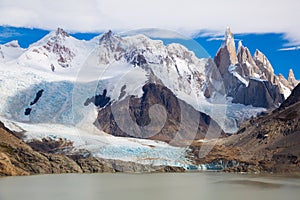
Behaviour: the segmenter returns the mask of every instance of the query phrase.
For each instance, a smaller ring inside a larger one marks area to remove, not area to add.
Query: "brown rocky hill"
[[[293,91],[291,96],[284,102],[282,107],[262,116],[250,120],[243,124],[235,135],[225,138],[219,140],[216,145],[213,143],[195,143],[192,148],[198,164],[209,163],[222,160],[224,162],[233,161],[238,164],[229,166],[227,170],[231,171],[260,172],[288,173],[299,174],[300,172],[300,84]],[[197,158],[200,147],[205,146],[206,145],[214,145],[213,150],[204,158]]]

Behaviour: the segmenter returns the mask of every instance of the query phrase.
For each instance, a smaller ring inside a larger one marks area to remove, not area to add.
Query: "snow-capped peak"
[[[105,33],[102,35],[101,36],[99,40],[99,44],[100,43],[104,41],[110,40],[114,35],[112,31],[110,29],[109,31]]]
[[[67,68],[77,66],[81,66],[87,56],[90,52],[93,47],[89,45],[89,43],[85,41],[79,40],[71,36],[65,31],[61,27],[56,30],[51,32],[35,43],[29,46],[27,50],[19,59],[19,63],[24,65],[35,66],[44,70],[55,72],[62,70],[61,68]]]
[[[42,46],[48,43],[64,43],[67,39],[68,38],[72,38],[70,39],[76,40],[75,38],[69,35],[66,31],[61,28],[57,28],[56,30],[52,31],[36,42],[30,45],[29,48],[35,46]]]

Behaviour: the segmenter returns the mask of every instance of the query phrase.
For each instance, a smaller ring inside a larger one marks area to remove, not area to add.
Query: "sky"
[[[262,35],[275,34],[277,37],[261,37],[255,42],[248,41],[248,37],[242,39],[251,46],[250,50],[255,51],[254,45],[261,44],[267,52],[268,56],[275,57],[271,61],[275,60],[275,71],[282,72],[276,69],[280,65],[279,59],[288,61],[293,60],[293,62],[287,64],[286,68],[291,66],[300,76],[300,60],[298,62],[300,41],[300,11],[300,0],[253,0],[249,1],[231,0],[175,0],[84,0],[61,0],[57,1],[53,0],[0,0],[0,25],[8,26],[37,28],[47,30],[54,30],[59,26],[70,32],[77,33],[99,33],[111,29],[116,32],[125,31],[143,28],[160,28],[176,31],[186,36],[192,36],[195,38],[200,38],[198,41],[203,41],[201,38],[210,37],[205,39],[209,41],[208,50],[214,53],[216,47],[213,44],[217,43],[224,33],[225,27],[230,26],[234,33],[241,36],[254,35],[258,36]],[[0,30],[0,39],[6,37],[8,33]],[[286,54],[290,56],[283,56]]]

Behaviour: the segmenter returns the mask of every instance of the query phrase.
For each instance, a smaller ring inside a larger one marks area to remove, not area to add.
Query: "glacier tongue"
[[[38,140],[45,138],[57,139],[62,138],[73,142],[73,146],[75,147],[74,152],[81,150],[87,150],[94,156],[106,159],[113,159],[127,161],[131,161],[143,164],[147,164],[155,166],[159,166],[164,165],[186,167],[192,164],[190,162],[184,155],[185,155],[186,148],[175,147],[171,146],[166,143],[158,141],[138,139],[119,137],[112,136],[98,130],[92,133],[88,130],[60,124],[31,124],[12,121],[2,118],[0,118],[4,123],[6,127],[18,132],[26,130],[26,136],[25,141]]]

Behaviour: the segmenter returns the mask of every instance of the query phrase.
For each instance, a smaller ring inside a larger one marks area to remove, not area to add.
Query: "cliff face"
[[[125,101],[121,101],[117,103],[119,105],[110,105],[100,110],[95,124],[102,130],[107,133],[117,136],[159,140],[167,142],[173,145],[179,145],[183,141],[202,139],[204,138],[208,130],[215,133],[217,138],[218,137],[225,134],[224,132],[216,122],[207,115],[196,110],[191,106],[179,99],[167,88],[161,85],[151,83],[147,83],[143,88],[144,95],[140,98],[134,97],[133,96],[128,99],[129,103]],[[114,117],[118,117],[122,121],[118,123],[127,125],[126,130],[122,130]],[[163,106],[157,110],[155,110],[150,120],[151,108],[155,105]],[[112,113],[113,106],[117,106],[117,113]],[[162,113],[162,109],[165,109],[166,113]],[[152,126],[148,127],[149,123]],[[186,118],[185,115],[189,115]]]
[[[232,102],[235,103],[242,103],[245,105],[252,105],[256,107],[272,108],[275,105],[279,105],[283,100],[284,102],[284,96],[281,94],[278,86],[272,84],[268,81],[262,81],[254,79],[249,79],[249,83],[248,87],[246,87],[242,85],[238,88],[237,92]]]

